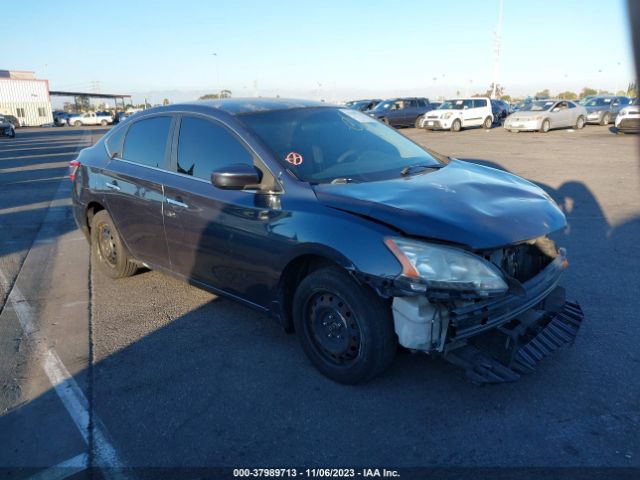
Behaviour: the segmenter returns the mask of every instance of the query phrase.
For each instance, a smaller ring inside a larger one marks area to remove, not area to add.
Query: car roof
[[[208,100],[203,100],[192,102],[188,102],[181,104],[175,104],[175,106],[191,106],[208,107],[217,109],[233,115],[239,115],[248,113],[263,112],[277,110],[286,110],[298,108],[325,107],[337,107],[337,105],[329,104],[322,102],[298,99],[268,98],[228,98],[230,99]]]

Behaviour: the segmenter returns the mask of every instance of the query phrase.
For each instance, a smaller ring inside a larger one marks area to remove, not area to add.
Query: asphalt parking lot
[[[607,127],[589,126],[580,131],[560,130],[547,133],[509,133],[500,128],[453,133],[403,129],[406,136],[440,153],[510,171],[542,186],[563,207],[570,225],[554,239],[569,252],[570,266],[561,283],[582,306],[587,318],[574,346],[545,360],[537,371],[515,383],[481,387],[470,384],[456,367],[427,357],[401,353],[389,371],[366,385],[351,387],[335,384],[316,371],[306,359],[294,335],[288,335],[272,320],[247,308],[150,270],[115,282],[90,269],[88,246],[70,218],[66,165],[78,149],[95,142],[104,129],[21,129],[14,140],[0,138],[0,464],[18,479],[76,458],[69,472],[82,470],[84,465],[111,466],[159,467],[376,467],[584,467],[640,469],[640,297],[640,200],[639,135],[614,135]],[[53,351],[70,374],[59,378],[76,393],[88,418],[79,421],[59,388],[53,389],[46,359]]]

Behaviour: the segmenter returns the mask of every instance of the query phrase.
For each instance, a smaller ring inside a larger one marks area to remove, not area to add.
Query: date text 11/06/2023
[[[237,477],[294,478],[355,478],[359,477],[366,478],[400,478],[399,471],[383,468],[364,468],[360,469],[346,468],[315,468],[307,469],[285,468],[254,468],[250,469],[244,468],[233,469],[233,477]]]

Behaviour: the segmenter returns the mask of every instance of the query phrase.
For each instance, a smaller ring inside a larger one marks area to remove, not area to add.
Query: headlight
[[[426,281],[427,288],[442,289],[460,291],[473,291],[482,296],[507,292],[508,287],[498,268],[478,256],[456,248],[398,238],[387,237],[384,242],[401,264],[403,269],[402,275],[411,279]]]
[[[627,112],[627,111],[623,109],[624,110],[620,110],[618,114],[620,116],[624,116]]]
[[[444,113],[441,117],[441,118],[446,119],[450,118],[453,114],[452,112],[446,112],[448,113]]]

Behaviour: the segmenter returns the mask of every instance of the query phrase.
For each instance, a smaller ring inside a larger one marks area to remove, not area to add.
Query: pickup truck
[[[89,112],[91,113],[78,114],[74,114],[70,115],[67,121],[70,126],[76,127],[90,125],[100,125],[105,126],[114,122],[111,116]]]

